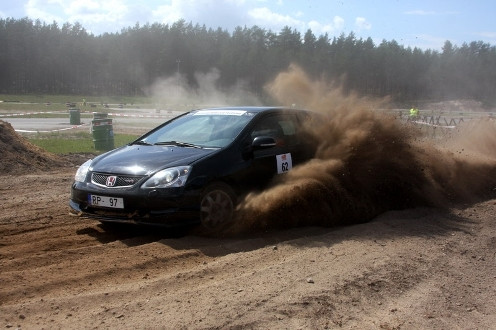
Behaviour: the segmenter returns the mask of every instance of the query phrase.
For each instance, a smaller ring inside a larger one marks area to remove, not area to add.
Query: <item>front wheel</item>
[[[200,207],[201,217],[201,222],[203,226],[209,229],[215,229],[229,222],[233,219],[236,202],[235,194],[229,186],[223,183],[214,183],[207,187],[202,195]]]

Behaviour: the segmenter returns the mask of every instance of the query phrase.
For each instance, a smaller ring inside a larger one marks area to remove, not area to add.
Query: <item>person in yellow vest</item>
[[[419,112],[418,108],[414,107],[413,106],[410,110],[410,117],[411,119],[415,119],[419,116]]]

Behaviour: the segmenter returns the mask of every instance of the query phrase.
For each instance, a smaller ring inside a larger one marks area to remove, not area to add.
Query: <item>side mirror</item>
[[[257,136],[259,137],[255,137],[252,142],[252,146],[253,150],[260,149],[262,149],[274,147],[276,146],[276,142],[274,138],[266,136]]]

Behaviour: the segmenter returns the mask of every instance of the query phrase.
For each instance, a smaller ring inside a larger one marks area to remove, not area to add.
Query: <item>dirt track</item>
[[[307,328],[456,329],[490,329],[496,324],[496,199],[448,211],[425,208],[389,212],[365,224],[331,229],[312,227],[270,232],[240,239],[217,239],[194,236],[176,237],[166,232],[101,227],[98,223],[69,216],[67,204],[74,168],[64,168],[57,172],[40,175],[1,176],[0,200],[0,328],[129,328],[283,328],[290,329]]]

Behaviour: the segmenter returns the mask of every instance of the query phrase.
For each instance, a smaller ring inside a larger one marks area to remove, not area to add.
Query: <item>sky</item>
[[[79,22],[87,31],[95,35],[119,32],[124,28],[151,23],[172,24],[180,19],[214,29],[221,28],[231,32],[238,26],[245,27],[257,26],[278,33],[286,26],[296,29],[303,36],[309,28],[316,37],[327,33],[330,38],[353,32],[357,38],[371,38],[377,46],[384,40],[390,41],[396,40],[400,45],[441,51],[445,41],[449,40],[454,45],[461,46],[464,42],[481,41],[496,46],[496,0],[312,0],[2,0],[0,4],[0,18],[22,18],[39,19],[49,25],[55,21],[59,24]]]

